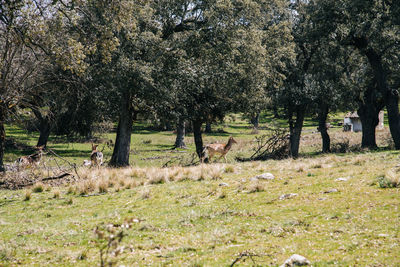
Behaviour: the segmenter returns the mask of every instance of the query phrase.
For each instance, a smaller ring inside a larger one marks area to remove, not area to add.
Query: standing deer
[[[201,158],[201,162],[203,163],[206,156],[205,156],[207,153],[209,161],[211,161],[211,159],[214,155],[218,153],[221,154],[220,160],[223,156],[225,160],[225,162],[227,162],[226,155],[229,151],[234,143],[238,143],[233,139],[232,135],[229,139],[227,144],[210,144],[205,146],[203,150],[203,157]]]
[[[17,159],[18,168],[19,167],[21,166],[26,167],[31,166],[35,165],[35,166],[39,165],[42,157],[44,153],[43,151],[45,146],[44,145],[42,146],[36,147],[37,151],[36,153],[27,156],[23,156]]]
[[[90,160],[91,158],[91,165],[94,166],[99,166],[103,164],[103,153],[97,150],[98,145],[96,145],[92,144],[92,150]]]

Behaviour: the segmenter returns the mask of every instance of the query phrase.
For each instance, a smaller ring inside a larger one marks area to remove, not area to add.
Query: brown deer
[[[19,167],[21,166],[26,167],[31,166],[35,165],[35,166],[39,165],[42,157],[44,153],[43,151],[45,147],[44,145],[42,146],[36,147],[37,151],[36,153],[27,156],[23,156],[17,159],[18,168]]]
[[[201,159],[201,163],[202,161],[203,163],[207,153],[209,161],[211,161],[211,159],[214,155],[218,153],[221,154],[220,160],[223,156],[225,160],[225,162],[227,162],[226,155],[229,151],[234,143],[238,143],[233,139],[232,135],[229,139],[227,144],[210,144],[205,146],[203,150],[203,156]]]
[[[92,144],[92,150],[90,158],[91,160],[91,165],[94,166],[101,166],[103,163],[103,153],[97,150],[98,145],[96,145]]]

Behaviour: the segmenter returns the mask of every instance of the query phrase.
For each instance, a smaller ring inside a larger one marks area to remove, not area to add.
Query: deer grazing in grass
[[[42,157],[44,153],[43,151],[45,147],[44,145],[42,146],[36,147],[37,151],[36,153],[27,156],[23,156],[17,159],[18,168],[19,167],[23,166],[21,167],[37,166],[39,165]]]
[[[234,143],[238,143],[233,139],[232,135],[229,139],[227,144],[210,144],[205,146],[203,150],[203,156],[201,159],[202,164],[207,155],[210,162],[211,162],[212,157],[216,154],[221,154],[220,160],[223,156],[225,160],[225,162],[227,162],[226,155],[229,151]]]
[[[92,150],[90,158],[91,160],[91,165],[94,166],[101,166],[103,163],[103,153],[97,150],[98,145],[96,145],[92,144]]]

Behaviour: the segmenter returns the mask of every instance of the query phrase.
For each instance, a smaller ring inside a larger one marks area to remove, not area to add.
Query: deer
[[[210,144],[205,146],[203,150],[203,157],[201,158],[201,162],[203,163],[207,153],[209,160],[210,162],[211,160],[211,159],[216,153],[221,154],[220,160],[223,156],[225,160],[225,162],[227,162],[226,155],[229,151],[234,143],[237,143],[232,136],[229,139],[227,144],[217,144],[219,143],[214,144]]]
[[[37,152],[33,154],[27,156],[23,156],[17,159],[17,161],[18,167],[22,166],[26,167],[31,166],[38,166],[44,153],[44,151],[45,145],[41,146],[36,147]]]
[[[101,166],[103,163],[103,153],[97,150],[98,145],[92,144],[92,150],[90,158],[91,160],[91,165],[94,166]]]

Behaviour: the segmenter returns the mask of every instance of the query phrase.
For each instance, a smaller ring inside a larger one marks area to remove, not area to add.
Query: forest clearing
[[[321,142],[320,134],[311,130],[316,128],[310,123],[303,137],[304,149],[301,158],[237,163],[234,158],[240,155],[249,155],[255,144],[251,142],[257,135],[251,134],[252,129],[239,119],[236,123],[228,123],[225,134],[209,134],[204,139],[226,141],[231,134],[239,142],[228,155],[228,164],[224,160],[187,167],[176,166],[161,168],[171,155],[190,158],[187,154],[195,153],[194,145],[189,139],[187,153],[174,153],[154,150],[158,147],[165,149],[173,144],[174,136],[172,132],[151,133],[133,136],[133,148],[142,150],[133,157],[134,166],[121,169],[78,167],[79,178],[67,180],[60,184],[56,181],[43,182],[16,190],[0,190],[0,259],[3,265],[68,266],[100,265],[100,246],[106,242],[95,235],[94,228],[107,224],[121,226],[127,218],[132,220],[131,226],[123,229],[125,236],[117,246],[121,253],[107,258],[121,266],[144,265],[229,266],[237,259],[236,265],[279,266],[293,254],[303,255],[315,266],[335,265],[340,266],[395,266],[400,264],[399,188],[389,188],[384,179],[399,179],[399,152],[387,150],[373,151],[357,149],[350,153],[316,154]],[[361,133],[343,133],[339,127],[331,130],[333,147],[347,138],[350,143],[359,144]],[[90,156],[90,143],[71,143],[63,156],[67,156],[82,148],[81,157],[75,160],[81,163]],[[65,144],[50,140],[49,148],[54,149]],[[378,144],[384,145],[386,133],[378,134]],[[273,179],[254,178],[265,173],[273,174]],[[27,172],[41,172],[38,167]],[[15,141],[24,136],[16,134]],[[111,155],[104,150],[107,159]]]
[[[278,266],[400,266],[400,153],[400,1],[390,0],[23,0],[0,0],[0,266]]]

